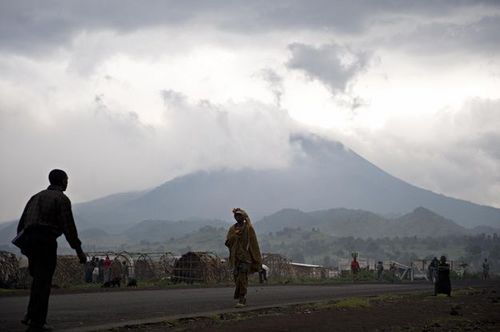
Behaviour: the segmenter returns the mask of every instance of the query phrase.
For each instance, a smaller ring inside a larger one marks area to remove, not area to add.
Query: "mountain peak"
[[[416,208],[410,213],[413,214],[423,216],[439,216],[439,215],[431,210],[428,209],[424,207],[421,206]]]
[[[290,141],[296,153],[292,162],[286,167],[275,169],[251,169],[225,170],[192,173],[164,183],[145,193],[138,193],[126,196],[115,196],[104,202],[95,201],[91,204],[80,204],[75,207],[75,216],[88,227],[105,224],[112,225],[133,224],[141,220],[181,220],[193,217],[228,220],[232,219],[231,209],[238,205],[248,211],[254,221],[287,207],[293,208],[298,210],[286,210],[282,213],[299,214],[303,211],[312,211],[343,207],[374,212],[379,215],[400,214],[421,205],[412,214],[431,218],[437,213],[464,226],[471,227],[481,225],[499,226],[500,209],[486,207],[436,194],[409,184],[390,175],[347,148],[341,143],[325,139],[315,135],[299,134],[290,136]]]

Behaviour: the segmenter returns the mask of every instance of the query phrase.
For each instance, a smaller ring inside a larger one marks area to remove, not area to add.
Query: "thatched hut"
[[[134,269],[135,277],[139,280],[150,280],[159,278],[158,271],[156,264],[148,254],[140,254],[135,261],[134,265]]]
[[[210,283],[219,282],[224,279],[226,268],[221,259],[216,254],[208,252],[188,252],[180,257],[174,264],[172,280],[174,282],[181,282],[192,283],[196,282],[203,283]]]
[[[15,254],[8,252],[4,251],[0,251],[0,288],[11,288],[18,287],[19,271],[19,263],[17,258]]]
[[[66,287],[84,283],[84,266],[79,261],[78,257],[74,255],[64,255],[62,256],[57,256],[57,264],[52,281],[52,287]],[[25,288],[29,288],[33,279],[30,277],[28,266],[25,266],[19,267],[17,276],[18,278],[16,287]]]

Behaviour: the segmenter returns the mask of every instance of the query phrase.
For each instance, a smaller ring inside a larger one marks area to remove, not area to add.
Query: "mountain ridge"
[[[234,207],[241,207],[247,210],[255,221],[284,208],[291,208],[307,211],[323,210],[333,208],[360,209],[380,215],[401,215],[419,206],[423,206],[464,227],[471,228],[481,226],[500,228],[500,209],[485,206],[449,197],[416,187],[389,174],[338,142],[330,141],[311,135],[292,135],[289,140],[294,152],[288,165],[282,168],[257,170],[247,168],[235,170],[225,169],[194,172],[165,182],[150,190],[117,194],[87,202],[74,205],[75,218],[80,226],[87,228],[98,227],[108,231],[130,227],[143,220],[183,220],[194,218],[228,220]]]
[[[423,207],[419,207],[400,217],[393,219],[384,218],[372,212],[361,210],[353,210],[342,208],[308,212],[290,209],[281,210],[255,223],[256,231],[261,234],[280,231],[285,228],[316,229],[331,236],[342,237],[350,236],[364,238],[401,237],[409,236],[426,237],[437,237],[451,235],[462,235],[473,234],[472,230],[467,229]]]

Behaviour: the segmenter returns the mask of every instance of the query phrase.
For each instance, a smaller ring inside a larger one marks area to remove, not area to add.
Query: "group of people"
[[[434,257],[428,267],[428,275],[429,279],[434,285],[434,295],[442,294],[446,294],[447,296],[451,296],[451,290],[450,271],[450,266],[447,260],[446,256],[442,255],[440,258]]]
[[[357,255],[353,255],[353,259],[351,262],[350,266],[352,275],[353,275],[353,279],[356,279],[357,274],[361,271],[361,268],[358,261],[357,260]],[[384,266],[382,261],[378,261],[375,265],[374,267],[376,272],[376,278],[379,282],[383,279],[384,271]],[[396,265],[393,261],[389,266],[390,278],[391,282],[394,282],[396,278],[396,273],[397,269]],[[369,266],[367,266],[366,269],[369,270]]]
[[[32,280],[29,303],[26,313],[21,322],[29,327],[28,331],[47,331],[52,329],[46,322],[51,285],[57,262],[57,238],[63,234],[71,247],[75,250],[81,264],[85,264],[85,282],[112,282],[112,262],[108,256],[102,260],[94,256],[89,262],[82,248],[72,212],[71,201],[64,193],[68,185],[68,176],[63,170],[55,169],[49,173],[49,187],[32,196],[27,203],[20,219],[17,229],[17,235],[12,241],[28,259],[29,269]],[[233,270],[235,285],[234,297],[237,301],[236,307],[244,307],[246,303],[246,298],[248,283],[248,274],[256,272],[260,272],[262,282],[267,280],[267,269],[263,267],[261,254],[255,231],[247,212],[240,208],[236,208],[232,210],[236,222],[228,231],[225,243],[229,251],[229,263]],[[123,262],[122,271],[128,276],[128,265]]]
[[[86,283],[98,283],[105,284],[110,281],[117,278],[118,278],[126,283],[129,275],[129,269],[127,263],[123,261],[118,269],[116,269],[118,272],[112,270],[113,261],[109,257],[107,254],[104,258],[93,257],[85,263],[84,275],[84,279]]]
[[[378,261],[375,265],[375,269],[377,276],[377,280],[379,280],[379,281],[383,279],[384,266],[382,261]],[[389,266],[390,278],[391,282],[394,282],[396,279],[396,275],[397,269],[396,264],[395,262],[391,262]]]

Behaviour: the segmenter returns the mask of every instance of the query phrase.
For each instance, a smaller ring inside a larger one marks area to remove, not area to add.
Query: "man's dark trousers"
[[[32,245],[26,254],[29,262],[29,272],[33,279],[32,283],[27,315],[31,321],[30,325],[41,326],[46,323],[50,293],[53,275],[55,271],[57,260],[57,242],[55,238],[49,238],[45,237],[41,238],[33,233]]]

